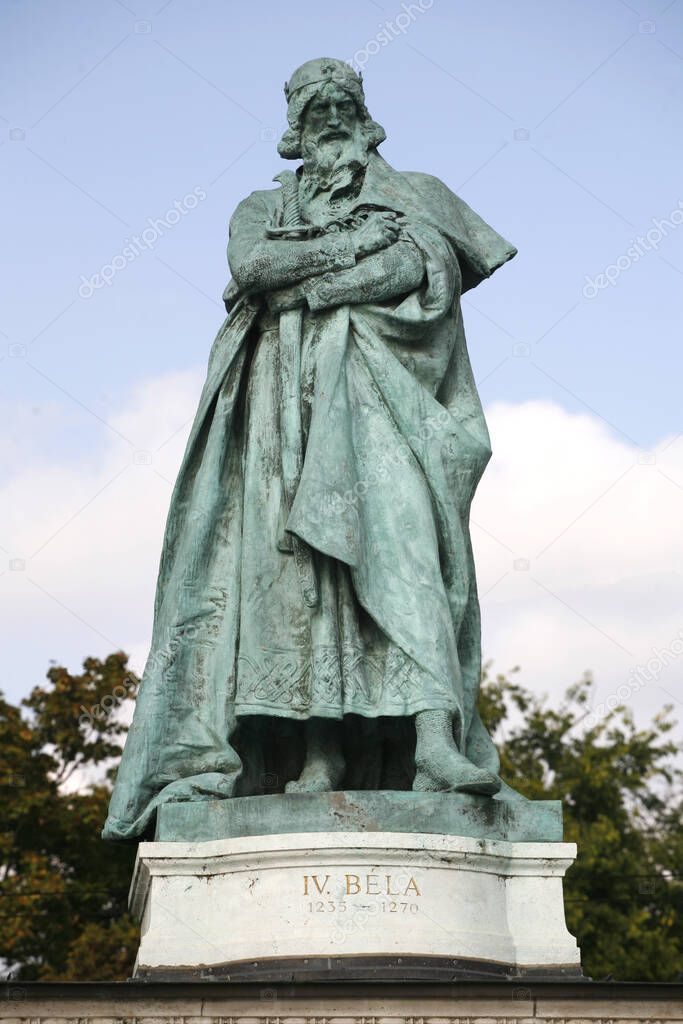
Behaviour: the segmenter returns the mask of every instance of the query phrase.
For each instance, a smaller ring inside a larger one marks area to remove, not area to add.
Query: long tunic
[[[172,500],[158,581],[153,642],[103,835],[117,839],[143,833],[162,801],[227,797],[242,792],[248,771],[239,729],[255,716],[297,721],[314,716],[400,722],[424,709],[445,709],[453,715],[455,742],[475,764],[496,769],[496,753],[475,709],[480,671],[480,619],[468,524],[471,497],[491,452],[466,350],[459,299],[461,291],[480,282],[515,251],[439,181],[426,175],[397,173],[373,153],[355,207],[391,209],[402,215],[403,235],[424,262],[424,280],[409,292],[377,300],[366,294],[347,233],[287,245],[266,239],[266,230],[281,221],[279,189],[255,193],[240,204],[231,222],[230,263],[240,296],[214,344],[206,384]],[[301,396],[306,457],[288,520],[283,523],[278,316],[268,311],[267,293],[313,274],[303,323]],[[280,540],[289,533],[300,537],[312,549],[321,598],[314,609],[303,603],[295,560]],[[357,294],[344,292],[349,273],[360,275]]]

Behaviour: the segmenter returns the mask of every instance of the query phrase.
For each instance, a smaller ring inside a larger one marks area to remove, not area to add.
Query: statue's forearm
[[[333,271],[342,271],[355,266],[355,252],[348,233],[335,233],[308,240],[260,239],[255,241],[249,238],[231,237],[228,249],[228,260],[233,277],[242,292],[259,292],[281,288],[314,276]]]
[[[367,257],[352,268],[318,277],[304,283],[303,290],[311,310],[318,310],[347,303],[356,304],[381,301],[410,292],[420,286],[424,276],[424,262],[419,250],[410,239],[403,239],[390,246]]]

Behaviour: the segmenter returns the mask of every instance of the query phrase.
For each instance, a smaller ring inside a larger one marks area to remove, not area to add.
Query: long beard
[[[366,166],[368,162],[368,146],[367,133],[361,124],[357,124],[351,137],[322,143],[316,138],[302,140],[303,169],[302,188],[312,196],[321,191],[336,191],[350,183],[357,170]]]

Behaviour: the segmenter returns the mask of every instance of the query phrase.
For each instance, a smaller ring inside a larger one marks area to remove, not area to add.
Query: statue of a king
[[[460,298],[513,256],[516,251],[445,185],[429,174],[394,171],[377,152],[386,132],[368,114],[361,79],[346,62],[320,58],[301,65],[286,86],[288,127],[277,148],[282,157],[302,163],[278,176],[279,186],[253,193],[240,203],[231,219],[228,257],[232,278],[224,296],[228,313],[211,351],[208,374],[171,502],[158,580],[152,644],[103,835],[128,839],[148,832],[159,804],[270,793],[368,789],[461,792],[491,796],[501,789],[497,752],[475,708],[480,678],[480,617],[469,529],[470,502],[490,454],[488,435],[466,350]]]

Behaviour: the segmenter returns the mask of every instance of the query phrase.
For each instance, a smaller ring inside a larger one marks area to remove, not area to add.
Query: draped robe
[[[270,761],[279,789],[296,773],[297,723],[314,716],[352,722],[357,750],[344,783],[347,788],[410,788],[410,765],[393,772],[376,765],[384,739],[403,749],[410,739],[403,727],[420,710],[442,709],[452,714],[456,744],[475,764],[496,771],[498,757],[475,709],[480,676],[480,617],[469,531],[469,506],[490,453],[489,440],[466,349],[459,297],[514,255],[515,250],[437,179],[422,174],[397,172],[372,152],[355,208],[390,209],[401,215],[402,232],[424,261],[423,283],[409,292],[376,302],[363,291],[337,302],[334,288],[356,261],[346,232],[289,244],[288,258],[310,275],[309,305],[303,317],[301,397],[305,452],[302,472],[287,522],[283,522],[280,417],[278,316],[268,310],[267,292],[283,285],[280,240],[267,241],[267,229],[282,222],[280,189],[255,192],[239,205],[231,221],[232,307],[212,347],[207,377],[171,501],[157,585],[152,643],[103,834],[107,838],[130,838],[146,832],[160,802],[224,798],[259,791],[256,768],[268,763],[252,749],[255,740],[282,752]],[[284,532],[300,537],[313,552],[320,597],[315,609],[303,603],[295,561],[280,542]],[[276,736],[254,726],[276,722]]]

